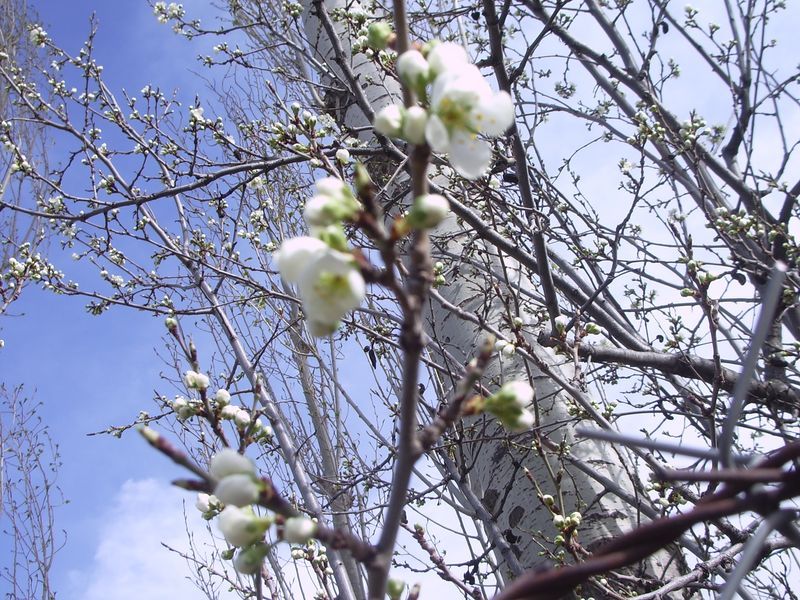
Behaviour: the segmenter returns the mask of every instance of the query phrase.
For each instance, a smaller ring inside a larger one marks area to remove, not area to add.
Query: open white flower
[[[192,120],[202,123],[205,120],[203,115],[205,110],[201,107],[197,107],[195,108],[191,108],[189,112]]]
[[[213,456],[209,465],[209,471],[212,476],[218,480],[233,474],[242,474],[255,475],[255,466],[249,459],[230,448],[225,448]]]
[[[280,248],[272,254],[282,278],[289,283],[297,283],[304,268],[317,256],[328,250],[328,246],[319,239],[307,236],[303,236],[285,240]]]
[[[484,134],[490,137],[500,136],[512,124],[514,116],[513,102],[507,92],[494,92],[483,77],[477,67],[471,64],[463,64],[450,71],[444,71],[435,80],[432,87],[430,112],[426,126],[426,138],[433,151],[448,153],[453,167],[463,176],[469,179],[476,179],[485,174],[491,164],[491,146],[484,140],[478,138],[478,134]]]
[[[325,326],[334,328],[345,313],[358,307],[364,299],[366,292],[365,282],[351,255],[328,248],[324,253],[316,257],[302,271],[297,282],[305,313],[312,324],[312,334],[317,335],[316,330],[323,335],[331,333]]]
[[[255,503],[260,495],[261,487],[251,474],[240,473],[226,476],[220,480],[214,490],[214,495],[225,504],[241,507]]]
[[[470,64],[466,50],[461,45],[451,42],[446,42],[435,45],[427,55],[427,60],[431,76],[436,77],[447,71],[459,68]]]

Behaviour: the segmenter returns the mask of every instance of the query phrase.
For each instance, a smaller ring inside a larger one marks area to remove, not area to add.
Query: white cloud
[[[164,547],[162,543],[182,551],[187,550],[189,545],[182,508],[186,501],[188,526],[196,535],[196,541],[206,538],[205,523],[193,507],[194,498],[188,493],[153,479],[125,481],[107,513],[102,516],[97,545],[92,562],[86,569],[69,573],[71,592],[68,597],[78,600],[142,600],[196,600],[203,595],[189,579],[190,568],[182,557]]]

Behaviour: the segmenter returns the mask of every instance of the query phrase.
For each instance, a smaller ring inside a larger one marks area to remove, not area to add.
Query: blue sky
[[[186,545],[180,499],[188,500],[189,516],[196,518],[192,496],[169,488],[168,481],[178,475],[175,468],[150,450],[135,433],[118,440],[107,436],[87,437],[87,433],[133,420],[141,409],[149,409],[162,365],[154,354],[165,330],[161,320],[131,311],[109,311],[101,317],[88,317],[82,299],[58,297],[30,286],[0,323],[0,336],[6,343],[0,354],[0,373],[8,387],[22,384],[44,404],[43,415],[60,449],[62,461],[59,483],[69,504],[58,509],[56,527],[67,531],[68,543],[55,560],[54,585],[61,600],[111,598],[170,598],[197,597],[191,585],[175,574],[185,567],[184,561],[168,554],[158,543],[163,539]],[[96,38],[96,59],[104,65],[106,81],[116,93],[125,88],[135,93],[147,83],[175,91],[188,105],[204,84],[194,73],[203,71],[194,60],[204,43],[189,42],[173,34],[169,26],[159,24],[145,1],[38,0],[33,4],[50,36],[70,53],[77,53],[89,30],[89,16],[95,12],[100,29]],[[81,268],[70,261],[68,253],[55,252],[56,262],[72,277],[80,281]],[[183,2],[191,16],[208,12],[208,2]],[[156,582],[150,587],[143,587],[143,581]]]

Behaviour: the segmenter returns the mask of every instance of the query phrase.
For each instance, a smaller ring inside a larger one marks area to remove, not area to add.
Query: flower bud
[[[415,91],[425,86],[427,82],[429,74],[429,68],[428,63],[421,53],[415,50],[408,50],[399,56],[397,60],[397,70],[401,80],[408,86]]]
[[[422,107],[416,106],[412,106],[406,110],[403,120],[402,133],[402,137],[409,142],[413,144],[420,145],[426,142],[425,133],[428,115],[426,111]]]
[[[485,400],[485,409],[496,416],[504,426],[515,432],[528,430],[535,425],[535,415],[528,409],[534,400],[535,394],[533,388],[526,381],[511,381],[502,386],[497,392]]]
[[[399,600],[405,588],[405,583],[398,579],[389,579],[387,583],[387,594],[391,600]]]
[[[234,569],[238,572],[247,575],[254,575],[260,573],[264,559],[269,551],[267,545],[263,543],[256,543],[240,551],[235,557],[233,561]]]
[[[208,512],[211,508],[211,498],[213,497],[208,494],[204,493],[198,493],[195,506],[199,512],[204,513]]]
[[[196,372],[192,370],[187,370],[184,376],[184,381],[187,387],[191,389],[204,390],[208,388],[209,384],[209,379],[207,375]]]
[[[448,215],[450,211],[449,205],[447,201],[443,196],[436,194],[426,194],[416,198],[407,218],[410,225],[417,228],[433,228],[443,221]]]
[[[250,423],[251,417],[248,411],[241,408],[234,416],[233,420],[237,427],[242,428],[247,427]]]
[[[229,391],[221,388],[215,393],[214,399],[216,403],[220,408],[225,407],[230,404],[231,395]]]
[[[265,532],[271,523],[271,519],[262,519],[249,510],[244,510],[235,506],[227,506],[219,515],[217,522],[220,530],[228,543],[234,546],[241,547],[248,546],[262,539]]]
[[[227,405],[221,408],[220,415],[221,418],[227,420],[233,420],[238,412],[242,409],[240,407],[232,405]]]
[[[395,104],[384,107],[376,114],[373,123],[374,128],[377,132],[388,137],[398,137],[401,131],[404,109],[399,105]]]
[[[258,482],[254,480],[253,475],[241,473],[229,475],[221,479],[215,488],[214,495],[222,502],[226,505],[231,505],[241,507],[255,503],[260,495],[261,487]]]
[[[283,531],[283,539],[289,543],[303,544],[310,540],[316,532],[317,527],[316,523],[309,519],[304,517],[293,517],[286,520]]]
[[[209,465],[209,472],[214,478],[218,480],[233,474],[242,474],[255,475],[255,467],[250,459],[238,453],[234,450],[230,448],[226,448],[215,454],[212,458]]]
[[[371,24],[368,29],[367,40],[368,46],[377,51],[383,50],[387,48],[390,39],[393,35],[392,27],[388,22],[380,21]]]
[[[350,160],[350,154],[348,150],[344,148],[340,148],[335,155],[336,159],[340,164],[345,165],[349,164]]]

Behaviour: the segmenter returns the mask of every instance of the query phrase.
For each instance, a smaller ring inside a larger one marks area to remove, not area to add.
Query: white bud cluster
[[[373,124],[376,131],[385,136],[403,139],[413,144],[427,143],[436,152],[447,153],[455,170],[467,179],[477,179],[485,174],[491,163],[491,146],[475,134],[480,133],[490,137],[500,137],[514,121],[514,107],[510,95],[505,92],[493,92],[476,66],[470,63],[463,47],[453,43],[439,43],[429,48],[425,54],[415,50],[406,51],[398,57],[396,64],[398,74],[402,82],[420,97],[430,97],[427,107],[415,106],[407,108],[400,105],[387,106],[376,114]]]

